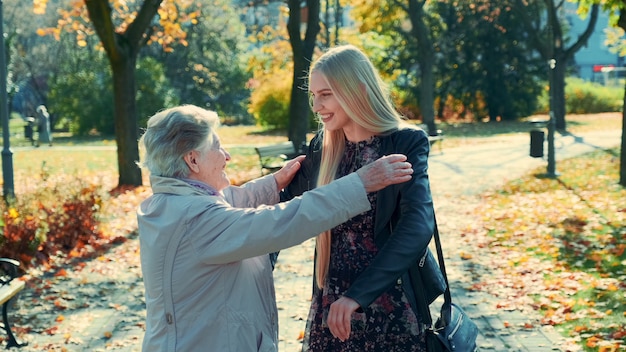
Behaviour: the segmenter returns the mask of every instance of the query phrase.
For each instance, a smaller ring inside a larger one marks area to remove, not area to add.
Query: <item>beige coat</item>
[[[259,205],[275,203],[279,200],[275,180],[271,175],[249,183],[242,187],[230,187],[223,193],[226,199],[209,195],[183,181],[171,178],[151,177],[153,195],[143,202],[138,210],[141,260],[147,310],[146,331],[143,343],[143,351],[183,351],[222,352],[277,351],[278,323],[272,271],[268,253],[293,246],[370,209],[363,184],[355,173],[329,185],[310,191],[288,203],[254,208]]]

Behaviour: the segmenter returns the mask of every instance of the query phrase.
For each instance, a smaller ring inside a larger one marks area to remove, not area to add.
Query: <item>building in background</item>
[[[600,10],[594,31],[588,41],[586,46],[582,47],[574,56],[574,63],[578,76],[582,79],[607,85],[624,85],[619,82],[620,78],[624,78],[626,71],[624,64],[624,58],[610,51],[606,43],[607,37],[605,29],[609,28],[608,13]],[[588,18],[582,20],[576,12],[579,4],[566,2],[564,4],[564,15],[570,26],[568,31],[569,37],[576,39],[585,29],[589,20]]]

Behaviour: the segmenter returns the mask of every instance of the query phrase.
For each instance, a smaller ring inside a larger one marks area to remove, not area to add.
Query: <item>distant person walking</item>
[[[31,144],[31,145],[35,145],[34,132],[34,128],[36,119],[34,117],[30,116],[26,118],[26,122],[27,124],[25,128],[25,138],[29,140]]]
[[[38,146],[42,143],[46,143],[50,146],[52,146],[52,138],[50,122],[50,116],[47,109],[44,105],[40,105],[36,108],[37,116],[38,134],[38,138],[36,146]]]

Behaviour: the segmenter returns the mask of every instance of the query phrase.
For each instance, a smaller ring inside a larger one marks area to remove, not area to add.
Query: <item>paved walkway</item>
[[[459,241],[455,241],[455,234],[469,220],[460,213],[471,211],[477,200],[476,195],[490,188],[494,188],[535,168],[547,165],[545,160],[528,157],[530,139],[526,133],[512,136],[486,139],[484,143],[454,149],[443,146],[443,154],[438,154],[438,148],[434,149],[430,162],[431,183],[446,254],[446,261],[454,301],[460,304],[477,323],[481,331],[478,343],[482,351],[561,351],[561,337],[550,328],[524,328],[525,323],[533,319],[532,312],[515,312],[496,310],[494,298],[485,293],[470,292],[466,288],[471,278],[466,273],[468,269],[457,253]],[[134,238],[114,248],[105,255],[92,261],[83,263],[78,270],[64,274],[64,278],[53,287],[25,291],[20,301],[25,301],[17,312],[25,320],[24,325],[39,325],[47,328],[19,333],[30,344],[19,351],[140,351],[145,314],[138,256],[138,240]],[[280,352],[300,351],[300,339],[303,332],[309,305],[314,241],[310,240],[303,244],[283,251],[280,256],[275,275],[280,324]],[[588,133],[583,138],[556,135],[557,173],[559,160],[595,149],[619,145],[621,131]],[[43,285],[55,273],[44,275]],[[55,308],[49,309],[52,301]],[[34,324],[38,320],[45,323]]]
[[[430,160],[430,171],[435,204],[445,204],[443,208],[437,208],[440,226],[445,237],[444,246],[453,250],[446,254],[446,263],[450,263],[453,269],[449,274],[451,284],[453,300],[459,303],[476,322],[481,332],[478,341],[481,351],[575,351],[570,344],[566,350],[563,337],[550,326],[541,326],[538,322],[540,317],[533,311],[505,311],[496,307],[497,303],[494,297],[485,293],[468,291],[466,288],[471,280],[466,273],[471,271],[466,262],[460,259],[457,239],[452,232],[446,232],[447,223],[453,222],[450,231],[463,225],[454,223],[456,212],[452,211],[455,207],[455,202],[444,202],[442,198],[462,196],[466,207],[479,200],[475,196],[484,191],[496,188],[537,168],[547,175],[547,148],[544,152],[544,158],[529,158],[529,135],[525,135],[502,139],[495,139],[487,144],[466,148],[444,151],[445,155],[433,156]],[[555,134],[556,175],[559,173],[559,160],[568,158],[598,149],[619,146],[622,131],[605,131],[589,133],[581,136]]]

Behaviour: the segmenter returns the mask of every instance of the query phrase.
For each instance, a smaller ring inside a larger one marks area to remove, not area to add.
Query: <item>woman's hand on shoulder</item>
[[[393,184],[397,184],[411,180],[413,172],[411,163],[407,162],[407,156],[400,154],[391,154],[393,155],[384,156],[369,164],[364,166],[355,172],[360,176],[367,193],[368,192],[374,192]]]
[[[287,187],[299,169],[300,169],[301,163],[305,158],[305,155],[301,155],[290,160],[278,171],[273,174],[277,184],[279,191]]]

